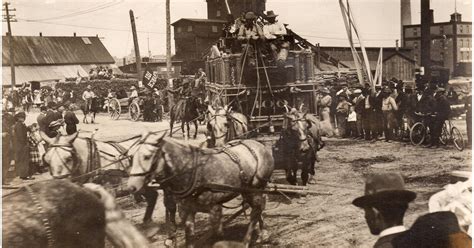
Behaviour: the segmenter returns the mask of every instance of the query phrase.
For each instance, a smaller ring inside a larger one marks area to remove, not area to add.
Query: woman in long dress
[[[32,171],[30,167],[30,158],[28,140],[28,129],[24,122],[25,122],[26,116],[25,112],[20,112],[15,115],[16,122],[14,126],[14,156],[16,172],[19,177],[24,180],[31,180],[35,178],[32,175]]]

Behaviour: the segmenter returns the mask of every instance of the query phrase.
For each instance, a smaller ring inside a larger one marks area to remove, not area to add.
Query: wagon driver
[[[283,23],[278,22],[276,19],[277,15],[271,10],[266,12],[266,20],[269,22],[263,26],[263,32],[265,39],[269,41],[272,53],[275,60],[279,65],[283,65],[286,60],[288,55],[289,44],[290,43],[284,40],[284,35],[287,35],[287,31]]]

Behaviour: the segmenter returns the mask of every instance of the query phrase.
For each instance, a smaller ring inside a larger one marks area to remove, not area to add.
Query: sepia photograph
[[[7,248],[194,248],[300,247],[371,248],[471,248],[472,241],[472,0],[53,0],[2,0],[2,204],[1,246]]]

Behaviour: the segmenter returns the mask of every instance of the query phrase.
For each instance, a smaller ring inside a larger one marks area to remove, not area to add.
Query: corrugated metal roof
[[[15,65],[55,65],[78,64],[111,64],[116,63],[112,57],[98,37],[63,37],[19,36],[14,36],[14,54]],[[9,65],[9,40],[7,36],[2,36],[2,65]]]
[[[15,80],[17,85],[20,85],[25,82],[29,82],[33,81],[44,82],[49,81],[64,80],[67,78],[74,78],[79,75],[82,77],[87,77],[90,75],[88,73],[91,68],[95,68],[98,66],[93,64],[87,65],[61,65],[39,66],[15,66]],[[9,66],[2,66],[2,79],[3,85],[11,86],[11,71]],[[120,69],[114,64],[109,64],[105,65],[112,69],[116,73],[121,73]],[[105,64],[100,64],[103,66]]]

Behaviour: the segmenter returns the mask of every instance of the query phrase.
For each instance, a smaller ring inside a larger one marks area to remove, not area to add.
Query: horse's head
[[[132,167],[130,173],[130,177],[127,185],[130,192],[135,192],[139,190],[151,180],[154,176],[159,175],[164,171],[166,164],[165,154],[162,149],[163,143],[163,139],[167,132],[163,132],[163,134],[159,135],[148,133],[144,134],[141,139],[138,146],[133,154],[133,160]]]
[[[209,114],[208,119],[208,128],[211,132],[212,133],[212,137],[215,141],[215,146],[222,146],[224,145],[226,141],[226,137],[229,131],[229,125],[231,120],[229,120],[228,110],[225,108],[221,108],[215,109],[211,106],[209,106],[208,109]]]
[[[308,131],[311,127],[311,122],[306,117],[307,114],[296,110],[297,109],[292,109],[289,113],[285,114],[284,128],[288,132],[298,138],[298,147],[301,152],[305,152],[309,150],[310,146],[308,139]]]
[[[78,156],[75,149],[73,145],[74,140],[77,138],[78,134],[77,132],[71,135],[65,136],[59,136],[52,138],[48,137],[44,132],[40,131],[40,134],[43,139],[48,145],[48,149],[45,153],[43,157],[43,163],[49,166],[50,173],[54,179],[60,179],[70,177],[74,175],[78,168]]]

